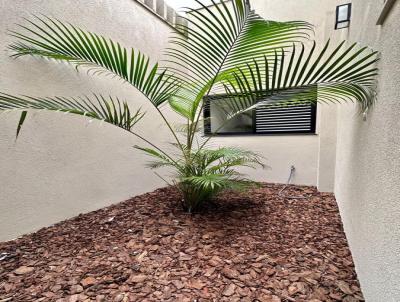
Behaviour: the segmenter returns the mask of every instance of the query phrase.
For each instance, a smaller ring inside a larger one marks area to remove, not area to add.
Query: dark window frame
[[[204,124],[204,135],[207,136],[268,136],[291,135],[306,135],[304,134],[312,135],[316,135],[317,111],[317,103],[311,103],[311,117],[310,130],[306,130],[294,131],[292,130],[275,132],[277,131],[265,132],[257,132],[256,115],[256,110],[253,110],[252,115],[253,123],[251,132],[217,132],[215,133],[211,132],[211,108],[210,103],[213,99],[217,99],[221,98],[221,95],[216,96],[209,96],[204,99],[205,105],[203,110]]]
[[[350,27],[352,11],[352,3],[348,3],[346,4],[339,5],[336,7],[335,26],[335,30],[344,29],[344,28],[348,28]],[[339,21],[339,11],[340,7],[348,6],[348,10],[347,19]],[[339,27],[339,24],[342,24],[347,22],[348,24],[348,26],[343,27]]]

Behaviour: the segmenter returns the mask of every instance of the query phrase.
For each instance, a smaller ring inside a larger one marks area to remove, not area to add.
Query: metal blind
[[[316,105],[310,104],[303,104],[301,105],[282,107],[275,107],[257,108],[255,114],[255,132],[262,134],[295,133],[315,133]]]

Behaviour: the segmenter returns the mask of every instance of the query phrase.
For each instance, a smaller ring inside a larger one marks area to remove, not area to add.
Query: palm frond
[[[199,79],[203,78],[207,82],[218,74],[218,72],[239,66],[272,52],[277,48],[288,47],[294,42],[307,38],[312,27],[309,23],[301,21],[285,22],[280,22],[264,20],[251,9],[247,0],[239,0],[228,2],[211,0],[217,12],[197,0],[202,9],[189,10],[187,20],[189,25],[186,29],[188,33],[188,39],[178,35],[172,37],[171,43],[177,47],[168,48],[166,52],[172,61],[179,65],[188,64],[191,73]]]
[[[262,157],[254,152],[235,147],[223,147],[216,149],[203,149],[198,151],[194,150],[194,158],[201,161],[203,163],[204,167],[209,169],[212,171],[222,171],[222,169],[226,169],[235,166],[249,166],[253,167],[256,165],[264,167],[262,161]]]
[[[35,17],[34,21],[26,20],[26,25],[19,25],[20,31],[10,31],[10,35],[15,37],[19,40],[8,47],[13,51],[12,57],[18,57],[30,55],[69,62],[79,67],[84,66],[94,73],[100,73],[107,72],[118,76],[135,87],[141,92],[152,102],[154,106],[159,106],[165,102],[173,95],[177,88],[177,79],[171,74],[157,64],[151,65],[149,58],[138,51],[131,49],[124,48],[120,44],[93,33],[85,31],[79,28],[69,24],[65,24],[57,20],[46,17]]]
[[[203,190],[210,190],[208,191],[220,190],[228,187],[231,183],[230,177],[226,174],[205,174],[198,176],[194,176],[183,178],[182,179],[183,182],[190,183],[195,187],[201,188]]]
[[[208,194],[214,195],[219,192],[225,190],[232,190],[239,191],[247,189],[250,187],[255,185],[255,182],[243,178],[237,177],[236,173],[231,174],[226,172],[221,174],[205,174],[197,176],[186,177],[181,179],[182,183],[186,185],[190,184],[193,188],[199,192],[203,192],[204,195]]]
[[[27,111],[22,111],[20,117],[17,127],[16,136],[17,138],[20,132],[27,115]]]
[[[135,145],[134,148],[142,151],[147,155],[154,159],[154,160],[148,162],[147,166],[152,169],[157,169],[163,167],[171,167],[175,168],[178,172],[182,172],[183,170],[183,165],[181,165],[179,160],[175,160],[173,159],[164,152],[161,152],[161,150],[157,150],[153,148],[143,147]]]
[[[86,96],[77,98],[55,97],[42,98],[28,97],[29,96],[18,97],[0,92],[0,111],[13,110],[18,110],[22,111],[21,117],[18,124],[17,135],[18,135],[25,119],[27,110],[40,110],[55,111],[80,115],[90,118],[106,122],[129,131],[143,118],[145,114],[140,108],[136,111],[132,111],[126,102],[122,102],[117,98],[110,97],[106,98],[101,95],[95,95],[91,98]]]
[[[275,52],[274,59],[272,63],[266,59],[259,61],[254,61],[243,68],[238,68],[233,77],[224,83],[228,96],[223,105],[230,104],[231,113],[236,113],[262,106],[280,105],[290,105],[303,103],[326,102],[341,102],[358,101],[363,111],[374,104],[376,96],[376,77],[378,70],[374,65],[378,60],[378,52],[370,50],[366,47],[359,48],[356,43],[346,47],[344,41],[328,55],[328,51],[330,42],[328,41],[320,53],[315,53],[315,42],[306,56],[305,46],[301,43],[301,49],[299,54],[294,44],[290,54],[283,50]]]
[[[179,74],[190,81],[189,89],[194,93],[194,99],[190,112],[192,119],[203,96],[209,93],[218,81],[217,77],[221,74],[234,68],[242,66],[256,59],[273,54],[275,49],[289,47],[293,42],[305,39],[313,27],[308,23],[300,21],[286,22],[278,22],[265,20],[251,10],[249,2],[245,0],[237,0],[228,2],[212,0],[215,10],[206,6],[200,1],[196,0],[202,9],[188,11],[187,21],[189,25],[183,29],[188,33],[188,38],[177,35],[170,40],[172,46],[166,49],[167,61],[174,65],[173,69]]]

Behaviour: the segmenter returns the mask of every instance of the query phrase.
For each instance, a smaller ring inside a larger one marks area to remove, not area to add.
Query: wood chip
[[[341,223],[337,205],[332,194],[322,194],[312,187],[290,186],[286,189],[283,197],[279,195],[282,185],[263,184],[247,193],[223,192],[199,213],[189,215],[180,210],[180,194],[174,188],[164,188],[97,211],[79,216],[9,242],[0,243],[0,251],[14,256],[1,260],[0,277],[0,298],[6,301],[108,302],[149,301],[255,301],[266,302],[311,301],[341,301],[350,302],[363,301],[362,295]],[[293,200],[284,196],[309,196],[308,200]]]
[[[82,279],[80,283],[81,283],[83,287],[87,287],[93,285],[97,283],[96,279],[93,277],[89,277]]]
[[[35,268],[26,266],[22,266],[18,268],[13,272],[17,275],[24,275],[30,273],[34,271],[34,269]]]
[[[235,287],[235,285],[231,283],[232,284],[227,285],[224,290],[222,294],[222,295],[227,296],[232,296],[235,292],[236,285]]]

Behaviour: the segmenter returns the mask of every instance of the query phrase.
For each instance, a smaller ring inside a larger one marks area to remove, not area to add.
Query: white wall
[[[146,159],[139,151],[132,149],[133,144],[143,144],[118,128],[95,121],[89,125],[87,118],[59,113],[37,113],[29,114],[18,141],[15,141],[15,131],[19,115],[14,113],[7,113],[0,118],[0,241],[11,239],[17,236],[60,221],[64,219],[118,202],[164,185],[153,173],[144,167]],[[142,106],[149,114],[139,125],[139,131],[158,142],[166,142],[171,138],[162,125],[160,119],[154,118],[155,112],[133,87],[111,78],[87,76],[85,72],[79,73],[69,66],[36,58],[27,57],[16,60],[10,58],[4,50],[14,39],[6,35],[6,29],[16,29],[15,23],[22,22],[24,17],[30,18],[32,14],[43,14],[61,19],[121,42],[124,46],[137,48],[156,60],[161,59],[161,51],[166,45],[171,28],[132,0],[91,0],[83,1],[35,0],[0,0],[0,87],[3,92],[36,96],[79,96],[93,92],[117,96],[130,102],[133,108]]]
[[[350,39],[369,46],[381,52],[378,98],[376,105],[370,112],[365,123],[352,105],[339,108],[338,148],[337,152],[335,193],[343,220],[345,231],[349,242],[364,295],[367,302],[395,302],[400,301],[400,139],[400,51],[400,1],[397,1],[383,26],[375,25],[379,15],[383,1],[369,0],[354,0],[352,24],[350,31]]]
[[[264,157],[268,169],[244,169],[243,171],[249,175],[251,179],[264,182],[286,183],[290,174],[291,166],[295,166],[296,170],[292,179],[292,184],[309,185],[317,186],[318,180],[319,136],[318,134],[298,134],[254,135],[250,134],[222,136],[217,136],[212,142],[211,146],[236,146],[245,148],[256,152]],[[305,0],[294,3],[282,5],[281,1],[277,0],[251,0],[251,5],[254,10],[265,19],[272,20],[282,21],[305,20],[315,25],[316,40],[322,43],[325,39],[324,35],[325,27],[325,13],[330,15],[330,11],[317,12],[304,9]],[[213,129],[219,128],[215,116],[212,125]],[[288,14],[288,7],[291,11],[299,13]],[[331,8],[327,5],[325,8],[333,11],[335,7]],[[331,163],[334,164],[334,158]]]
[[[10,113],[0,118],[0,206],[0,241],[9,239],[76,215],[106,206],[164,185],[153,173],[144,167],[146,159],[140,152],[133,150],[132,146],[140,142],[110,125],[102,125],[96,121],[90,124],[83,117],[52,113],[36,112],[29,115],[18,140],[14,140],[18,114]],[[156,60],[161,59],[161,51],[167,44],[170,27],[132,0],[90,0],[86,1],[34,0],[0,0],[0,48],[4,49],[14,40],[5,33],[6,29],[15,29],[15,23],[34,14],[43,14],[61,19],[121,42],[125,46],[138,48]],[[114,79],[88,76],[84,73],[76,73],[74,69],[66,65],[29,57],[13,60],[4,51],[0,56],[0,91],[37,96],[78,96],[94,92],[118,96],[148,110],[148,115],[139,126],[139,130],[154,141],[164,143],[172,139],[153,110],[135,89]],[[297,169],[292,183],[310,185],[321,184],[318,164],[322,153],[329,154],[325,156],[327,167],[333,161],[335,148],[328,148],[321,152],[320,147],[321,137],[332,138],[329,133],[323,134],[320,126],[319,135],[247,136],[219,137],[212,145],[239,145],[258,152],[265,157],[270,169],[249,171],[250,177],[260,181],[286,183],[292,164]],[[326,41],[325,31],[333,22],[333,0],[325,1],[322,7],[319,1],[297,1],[290,4],[276,0],[252,0],[253,6],[264,17],[283,21],[297,19],[306,20],[316,25],[316,37],[318,41]],[[333,184],[333,176],[327,176],[327,188]]]
[[[281,182],[285,182],[291,165],[296,166],[296,175],[293,182],[297,184],[317,185],[319,190],[333,192],[336,149],[336,135],[335,131],[336,123],[335,115],[336,105],[318,105],[317,124],[317,135],[308,135],[292,136],[288,135],[269,137],[253,137],[253,144],[265,149],[264,154],[270,161],[271,169],[264,174],[273,179],[277,179]],[[317,43],[317,50],[322,48],[327,40],[332,37],[336,4],[336,0],[304,0],[292,1],[270,0],[251,0],[252,6],[262,17],[270,20],[285,21],[299,20],[306,21],[314,25],[315,29],[314,39]],[[261,177],[260,172],[255,172],[256,177]]]

